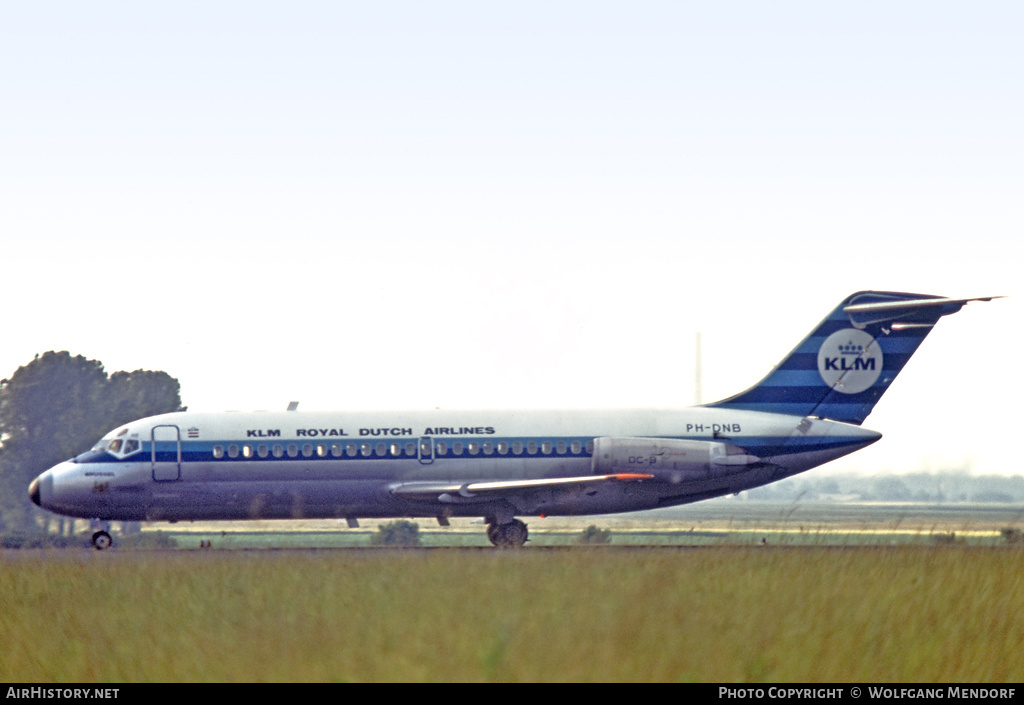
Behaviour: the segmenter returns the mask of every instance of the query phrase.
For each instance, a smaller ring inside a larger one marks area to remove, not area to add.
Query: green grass
[[[1003,682],[1024,680],[1019,644],[1024,643],[1024,549],[950,546],[883,548],[716,547],[684,550],[618,548],[614,546],[543,551],[411,550],[240,552],[236,551],[92,552],[81,550],[8,552],[0,566],[0,681],[119,681],[915,681]]]

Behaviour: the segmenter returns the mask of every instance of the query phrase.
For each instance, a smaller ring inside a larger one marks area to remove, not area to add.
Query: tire
[[[528,529],[526,524],[520,520],[516,519],[506,524],[489,524],[487,532],[489,538],[493,545],[499,548],[517,548],[523,546],[528,539]]]
[[[112,537],[105,531],[99,531],[94,533],[91,540],[92,546],[97,550],[104,550],[108,548],[112,545]]]

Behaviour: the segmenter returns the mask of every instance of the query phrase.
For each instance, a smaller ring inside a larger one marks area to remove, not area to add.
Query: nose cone
[[[52,511],[51,505],[54,497],[54,484],[53,469],[50,469],[36,477],[30,484],[28,488],[29,497],[33,503],[42,508]]]
[[[41,506],[40,493],[40,482],[38,476],[29,484],[29,495],[32,502],[38,506]]]

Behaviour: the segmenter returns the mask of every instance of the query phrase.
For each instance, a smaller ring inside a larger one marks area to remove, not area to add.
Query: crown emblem
[[[839,346],[839,353],[842,355],[851,355],[858,356],[862,354],[864,350],[864,346],[855,344],[851,341],[846,344]]]

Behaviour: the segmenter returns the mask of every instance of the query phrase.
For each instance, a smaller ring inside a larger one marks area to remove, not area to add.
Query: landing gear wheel
[[[528,539],[528,529],[526,524],[520,520],[514,518],[512,521],[504,524],[492,523],[488,525],[487,532],[488,537],[492,544],[500,548],[517,548],[523,546]]]
[[[492,522],[487,524],[486,533],[489,540],[493,545],[497,546],[499,542],[498,525]]]
[[[112,545],[112,539],[109,533],[105,531],[98,531],[92,535],[91,544],[97,550],[104,550],[108,548]]]

